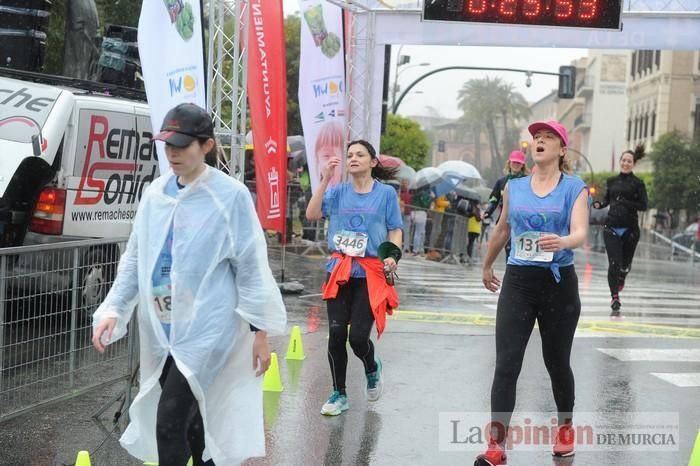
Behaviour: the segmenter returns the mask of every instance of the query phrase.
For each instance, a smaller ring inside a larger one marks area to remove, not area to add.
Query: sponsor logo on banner
[[[197,78],[190,72],[185,72],[178,70],[167,74],[170,94],[171,97],[177,97],[196,98],[197,94]]]
[[[331,79],[324,82],[314,83],[312,85],[313,93],[316,98],[324,96],[336,96],[340,97],[344,95],[345,92],[343,80]]]

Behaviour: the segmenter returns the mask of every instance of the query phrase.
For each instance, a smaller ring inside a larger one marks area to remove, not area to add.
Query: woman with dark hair
[[[622,153],[620,160],[620,173],[616,176],[607,179],[604,201],[592,203],[594,208],[601,209],[610,206],[604,225],[604,242],[606,247],[609,265],[608,272],[608,282],[611,295],[611,317],[619,317],[621,305],[619,294],[624,288],[626,277],[630,270],[635,251],[640,235],[640,231],[638,223],[638,211],[643,211],[647,209],[647,195],[644,182],[633,174],[633,169],[637,162],[645,156],[645,150],[643,145],[638,145],[633,151],[629,150]]]
[[[329,324],[328,358],[331,371],[333,391],[320,410],[322,415],[337,416],[349,408],[346,390],[346,371],[348,360],[346,345],[348,340],[354,353],[363,363],[366,376],[366,394],[369,401],[378,401],[383,389],[381,360],[375,356],[374,346],[370,338],[372,326],[376,325],[379,338],[384,328],[386,315],[398,306],[398,297],[391,277],[401,256],[402,236],[402,219],[397,195],[392,186],[376,181],[394,178],[395,170],[382,166],[372,145],[362,139],[347,144],[346,169],[351,181],[327,188],[341,162],[337,156],[329,159],[318,187],[307,206],[306,215],[311,221],[324,217],[329,220],[328,247],[332,254],[326,266],[327,280],[323,287],[323,299],[326,300]]]

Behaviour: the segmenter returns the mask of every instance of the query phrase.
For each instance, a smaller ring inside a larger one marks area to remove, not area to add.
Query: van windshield
[[[40,135],[43,127],[48,119],[56,101],[61,93],[60,89],[44,86],[39,86],[20,81],[0,78],[0,140],[6,140],[23,143],[31,143],[33,135]]]

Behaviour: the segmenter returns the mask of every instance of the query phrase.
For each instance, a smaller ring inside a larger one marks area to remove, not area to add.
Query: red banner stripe
[[[257,212],[263,228],[279,231],[284,241],[286,222],[287,180],[287,108],[284,21],[282,0],[251,0],[248,7],[250,18],[248,52],[248,95],[253,136],[256,185]]]

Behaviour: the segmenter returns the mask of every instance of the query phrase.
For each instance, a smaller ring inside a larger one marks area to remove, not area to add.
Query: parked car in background
[[[700,241],[698,238],[698,222],[694,222],[687,227],[683,232],[677,234],[672,237],[672,241],[685,247],[691,248],[694,243],[696,252],[700,252]]]

